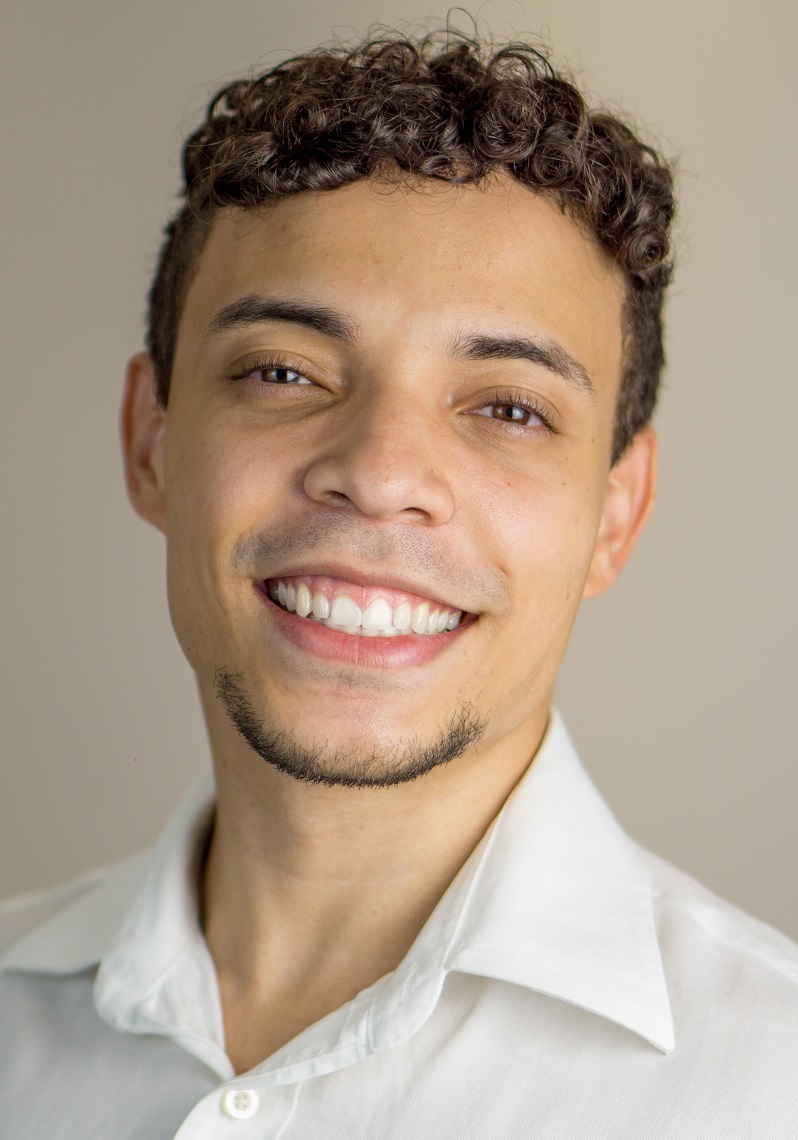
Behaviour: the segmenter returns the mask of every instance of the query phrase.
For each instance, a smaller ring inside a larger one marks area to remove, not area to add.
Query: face
[[[336,782],[393,783],[461,753],[469,763],[511,746],[529,757],[546,721],[552,687],[581,597],[608,586],[626,556],[651,501],[651,446],[646,435],[611,472],[612,429],[621,365],[622,280],[601,249],[551,203],[508,179],[486,189],[431,186],[390,190],[362,183],[318,195],[299,194],[268,210],[220,210],[213,223],[181,316],[168,411],[156,407],[147,359],[132,362],[125,415],[129,487],[137,509],[167,533],[169,602],[176,634],[196,673],[211,728],[230,718],[257,749],[297,775]]]

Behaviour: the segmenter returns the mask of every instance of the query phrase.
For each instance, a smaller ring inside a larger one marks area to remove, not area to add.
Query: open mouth
[[[436,602],[418,596],[379,587],[363,587],[351,586],[331,578],[318,576],[303,576],[268,579],[261,586],[272,601],[282,609],[339,632],[366,637],[400,637],[414,635],[437,635],[454,631],[464,622],[464,611],[447,608]]]

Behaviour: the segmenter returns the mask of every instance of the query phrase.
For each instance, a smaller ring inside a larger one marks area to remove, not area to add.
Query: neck
[[[350,788],[305,784],[278,771],[254,754],[226,724],[211,725],[217,776],[217,813],[204,876],[202,921],[219,976],[229,1053],[239,1071],[261,1060],[304,1028],[398,966],[446,889],[478,843],[534,754],[545,730],[546,712],[532,726],[491,748],[467,754],[417,780],[384,788]],[[270,1032],[252,1035],[252,1009],[260,1009]]]

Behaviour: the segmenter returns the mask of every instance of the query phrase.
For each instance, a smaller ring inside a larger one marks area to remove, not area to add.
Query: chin
[[[320,722],[316,728],[303,717],[302,736],[296,732],[296,719],[274,716],[256,706],[247,691],[242,674],[218,668],[215,678],[216,693],[232,725],[255,753],[278,770],[305,782],[330,785],[368,787],[395,785],[419,778],[436,767],[448,763],[464,753],[483,736],[486,726],[469,703],[458,705],[447,722],[430,727],[427,733],[415,731],[412,735],[392,724],[382,724],[380,732],[352,735],[350,731],[334,732],[338,725],[314,716]],[[339,710],[334,720],[340,722],[344,715]]]

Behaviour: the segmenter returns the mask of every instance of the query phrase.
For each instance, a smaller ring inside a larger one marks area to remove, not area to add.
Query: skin
[[[298,194],[267,210],[220,210],[213,223],[181,317],[168,410],[157,403],[151,360],[141,353],[130,363],[121,421],[127,481],[134,509],[167,535],[169,603],[176,634],[197,678],[217,775],[218,809],[203,881],[203,924],[218,971],[228,1053],[240,1073],[396,966],[535,754],[547,724],[553,686],[580,601],[611,586],[646,522],[654,497],[655,436],[645,429],[614,468],[609,465],[621,363],[622,277],[596,243],[551,203],[508,179],[498,178],[486,189],[423,185],[390,190],[360,183],[320,195]],[[389,578],[477,616],[432,659],[409,668],[351,664],[301,649],[287,638],[253,582],[291,571],[297,560],[379,583]],[[410,750],[435,741],[464,706],[485,726],[481,739],[452,761],[415,780],[384,788],[350,788],[304,783],[264,762],[234,729],[215,688],[218,669],[235,672],[257,717],[302,746],[321,748],[320,763],[333,778],[343,763],[399,774]],[[263,322],[208,337],[208,325],[220,309],[251,293],[324,304],[346,314],[358,336],[352,344],[288,322]],[[529,360],[455,360],[451,343],[462,332],[546,338],[580,362],[592,382],[592,393]],[[533,414],[525,427],[495,418],[496,388],[536,402],[556,431]],[[271,372],[229,379],[277,352],[313,383],[277,386]]]

